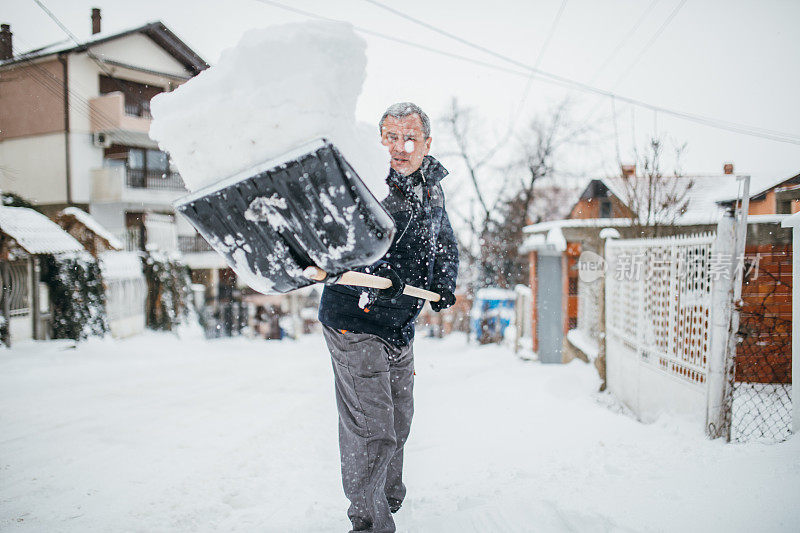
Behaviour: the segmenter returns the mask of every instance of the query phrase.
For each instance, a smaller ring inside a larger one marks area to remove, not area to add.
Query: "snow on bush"
[[[171,156],[189,190],[196,190],[275,158],[315,138],[326,137],[336,145],[378,199],[386,196],[385,176],[388,166],[388,154],[380,144],[377,126],[355,122],[355,109],[365,76],[366,44],[347,23],[321,21],[280,25],[246,32],[236,46],[223,52],[217,64],[187,82],[176,90],[156,96],[151,103],[153,119],[150,134]]]
[[[171,331],[185,321],[189,314],[188,306],[190,301],[190,281],[185,266],[176,259],[156,250],[149,250],[143,257],[143,269],[148,289],[146,311],[146,323],[148,328],[156,330],[166,330]]]
[[[43,277],[49,289],[49,295],[52,308],[52,338],[81,340],[91,336],[102,336],[110,330],[106,320],[106,308],[105,295],[100,268],[96,259],[87,251],[56,254],[44,256],[43,267]]]

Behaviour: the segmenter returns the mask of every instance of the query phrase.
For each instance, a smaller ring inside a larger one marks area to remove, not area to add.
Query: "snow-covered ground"
[[[345,532],[349,525],[345,515],[347,504],[340,486],[332,373],[322,336],[309,336],[299,341],[214,340],[151,333],[125,341],[93,340],[72,348],[65,342],[29,343],[0,352],[0,531],[144,531]],[[644,425],[617,410],[611,396],[595,394],[598,382],[593,368],[578,361],[560,367],[521,361],[503,347],[466,345],[462,336],[416,341],[416,413],[406,457],[407,500],[396,519],[400,532],[647,531],[800,531],[800,439],[776,445],[730,445],[704,439],[701,429],[677,418]]]

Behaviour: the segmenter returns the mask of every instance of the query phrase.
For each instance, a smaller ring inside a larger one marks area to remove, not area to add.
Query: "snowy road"
[[[64,342],[30,343],[0,353],[0,531],[138,531],[347,532],[346,501],[340,487],[332,372],[321,335],[294,342],[182,339],[152,333],[126,341],[90,341],[70,350]],[[729,445],[705,440],[697,427],[678,419],[664,419],[646,426],[612,410],[609,396],[594,394],[598,382],[593,369],[579,362],[560,367],[520,361],[503,348],[467,346],[461,336],[438,341],[421,339],[417,342],[416,413],[406,454],[408,499],[396,518],[400,532],[647,531],[800,531],[800,439],[777,445]]]

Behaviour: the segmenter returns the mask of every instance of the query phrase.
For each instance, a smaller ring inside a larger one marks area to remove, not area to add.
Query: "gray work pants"
[[[396,509],[405,496],[406,488],[402,481],[403,448],[408,436],[413,413],[413,346],[397,347],[375,335],[340,331],[324,326],[324,335],[332,357],[339,422],[339,441],[343,487],[346,495],[351,503],[348,512],[354,531],[395,532],[395,527],[390,510],[390,502]]]

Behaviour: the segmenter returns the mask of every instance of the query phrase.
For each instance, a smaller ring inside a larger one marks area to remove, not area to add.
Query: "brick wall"
[[[744,267],[750,271],[745,274],[742,291],[742,305],[739,330],[744,340],[737,346],[736,369],[736,381],[759,383],[791,383],[791,374],[792,246],[783,244],[768,244],[746,247]]]

